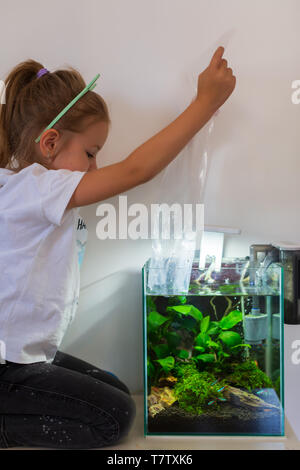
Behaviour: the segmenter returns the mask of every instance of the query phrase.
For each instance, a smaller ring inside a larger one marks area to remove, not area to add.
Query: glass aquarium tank
[[[223,259],[220,271],[214,270],[214,263],[207,258],[205,268],[199,270],[199,260],[193,259],[189,284],[183,292],[178,291],[174,282],[180,268],[168,265],[168,273],[154,272],[149,259],[142,268],[143,281],[144,395],[144,435],[197,435],[284,436],[283,331],[283,267],[278,263],[273,263],[267,268],[250,268],[249,258]],[[164,279],[164,283],[154,283],[158,279]]]

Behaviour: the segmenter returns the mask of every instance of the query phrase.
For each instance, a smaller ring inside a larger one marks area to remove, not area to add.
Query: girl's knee
[[[98,441],[99,447],[115,445],[128,434],[134,422],[136,415],[136,404],[132,397],[120,391],[115,390],[115,391],[111,398],[110,405],[105,407],[106,417],[103,421],[103,414],[96,418],[96,422],[92,425],[94,430],[94,434],[98,435]]]

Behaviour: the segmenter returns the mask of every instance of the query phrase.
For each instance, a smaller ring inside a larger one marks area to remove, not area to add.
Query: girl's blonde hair
[[[0,104],[0,167],[10,169],[17,172],[29,165],[36,162],[47,167],[47,163],[41,161],[35,150],[36,145],[35,140],[56,116],[85,88],[86,84],[80,73],[71,66],[65,69],[47,73],[38,78],[36,73],[44,66],[40,63],[31,59],[20,63],[11,70],[5,80],[5,104]],[[60,118],[53,128],[61,132],[65,130],[73,132],[84,132],[87,126],[99,121],[111,123],[107,106],[103,98],[98,94],[92,91],[88,91]]]

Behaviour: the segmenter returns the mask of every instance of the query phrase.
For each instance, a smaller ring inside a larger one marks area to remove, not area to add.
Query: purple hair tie
[[[37,73],[37,78],[39,78],[43,75],[49,72],[50,71],[45,68],[41,68]]]

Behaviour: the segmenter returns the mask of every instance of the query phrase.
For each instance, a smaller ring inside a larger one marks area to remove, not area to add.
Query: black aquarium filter
[[[258,271],[261,267],[266,268],[277,262],[282,265],[284,272],[284,323],[288,325],[295,325],[300,324],[300,306],[299,302],[300,298],[300,278],[299,274],[300,270],[300,246],[293,244],[283,242],[279,243],[274,243],[266,245],[252,245],[250,248],[250,265],[253,269],[253,273],[255,267]]]
[[[299,303],[300,297],[300,275],[299,277],[300,269],[300,246],[284,243],[274,244],[272,245],[277,249],[279,261],[283,267],[284,271],[284,323],[288,325],[296,325],[300,324],[300,307]]]

